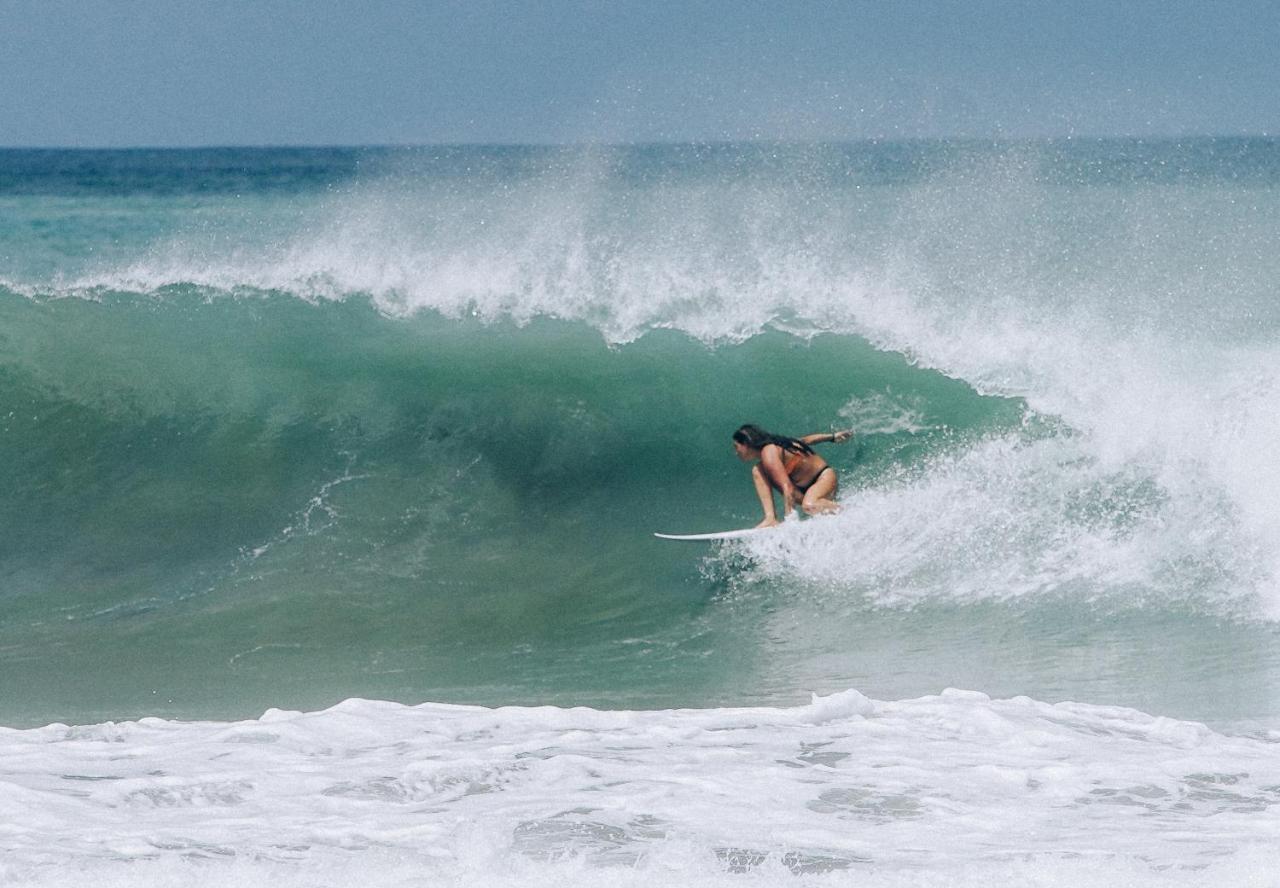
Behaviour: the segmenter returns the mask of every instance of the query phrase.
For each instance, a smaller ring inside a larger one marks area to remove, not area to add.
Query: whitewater
[[[1270,449],[1278,434],[1280,143],[1266,139],[1173,140],[140,151],[0,151],[0,879],[7,884],[416,885],[1275,884],[1280,772],[1280,471]],[[760,515],[728,436],[743,421],[794,434],[853,427],[853,444],[819,447],[839,473],[841,512],[717,547],[660,542],[650,534],[747,527]]]

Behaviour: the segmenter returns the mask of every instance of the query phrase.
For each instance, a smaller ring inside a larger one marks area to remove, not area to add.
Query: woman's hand
[[[851,428],[845,430],[837,431],[832,433],[832,439],[833,443],[844,443],[852,439],[854,432]]]

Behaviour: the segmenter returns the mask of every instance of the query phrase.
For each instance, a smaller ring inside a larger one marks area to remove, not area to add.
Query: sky
[[[0,146],[147,147],[222,145],[323,145],[885,139],[927,137],[1023,138],[1107,136],[1259,135],[1280,133],[1280,0],[774,0],[647,0],[449,0],[0,0]]]

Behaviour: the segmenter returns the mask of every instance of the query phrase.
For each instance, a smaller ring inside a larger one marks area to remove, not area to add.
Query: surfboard
[[[709,533],[693,534],[676,534],[654,533],[655,537],[668,540],[687,541],[711,541],[736,539],[752,535],[770,528],[748,528],[742,529]]]

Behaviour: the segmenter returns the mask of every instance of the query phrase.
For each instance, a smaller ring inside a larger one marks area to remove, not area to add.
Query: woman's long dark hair
[[[733,440],[750,448],[758,450],[769,444],[777,445],[785,451],[796,453],[809,454],[814,452],[810,446],[795,438],[773,434],[753,424],[744,424],[733,433]]]

